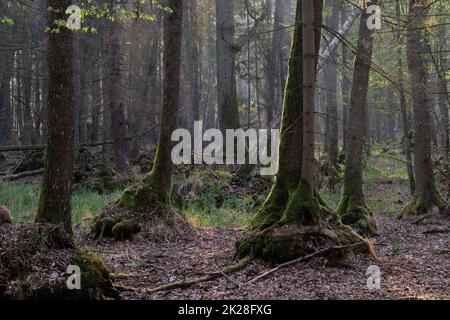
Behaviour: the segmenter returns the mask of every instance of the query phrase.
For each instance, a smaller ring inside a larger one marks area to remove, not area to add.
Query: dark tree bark
[[[111,117],[111,133],[114,144],[114,150],[116,169],[121,173],[128,173],[131,169],[128,160],[128,147],[126,139],[126,126],[124,110],[124,105],[122,101],[121,90],[121,67],[120,46],[118,28],[118,16],[115,21],[109,23],[107,34],[108,62],[108,79],[109,105]]]
[[[159,141],[152,171],[150,173],[139,186],[126,190],[118,202],[121,207],[128,210],[136,212],[143,212],[162,205],[165,210],[170,201],[170,196],[173,165],[171,155],[173,144],[171,140],[171,136],[177,125],[177,115],[179,106],[180,86],[181,46],[183,11],[183,1],[179,0],[168,0],[168,6],[172,9],[172,13],[166,13],[164,17],[164,75],[163,108]]]
[[[187,10],[186,17],[186,40],[187,73],[187,77],[189,82],[191,106],[193,118],[193,121],[198,121],[201,119],[200,112],[200,77],[199,72],[200,64],[199,59],[200,57],[198,44],[199,40],[198,34],[197,15],[197,0],[191,0],[186,6]]]
[[[303,192],[310,192],[309,196],[314,197],[315,181],[315,93],[316,69],[315,30],[316,26],[314,2],[302,0],[303,32],[303,118],[303,123],[302,178],[302,182],[306,187]]]
[[[373,31],[368,29],[367,25],[369,14],[364,10],[361,17],[356,57],[354,69],[353,82],[349,108],[349,117],[345,168],[344,177],[344,185],[343,198],[338,208],[338,213],[341,217],[343,223],[350,225],[359,233],[368,236],[374,236],[377,232],[376,222],[373,214],[366,205],[365,198],[363,191],[363,152],[365,140],[364,129],[364,111],[366,104],[371,63],[373,43]],[[368,1],[367,6],[374,4],[378,4],[378,0]]]
[[[425,1],[419,0],[410,0],[410,15],[407,33],[407,58],[412,90],[412,96],[414,115],[415,138],[414,151],[414,167],[416,182],[416,187],[412,202],[403,210],[399,217],[406,217],[410,215],[417,215],[426,214],[435,208],[443,209],[445,205],[444,201],[436,188],[433,169],[433,165],[431,157],[431,110],[430,101],[427,96],[426,87],[428,80],[426,76],[425,63],[423,55],[425,54],[422,44],[423,38],[422,34],[426,9]]]
[[[72,74],[73,70],[72,61],[72,48],[73,33],[65,28],[61,28],[59,33],[49,33],[48,62],[49,69],[48,102],[48,132],[45,162],[45,167],[36,221],[58,225],[68,234],[72,234],[71,217],[71,193],[73,170],[73,111],[72,88]],[[55,21],[65,19],[65,11],[70,4],[71,0],[48,0],[48,6],[57,10],[48,11],[48,25],[53,29]]]
[[[80,129],[79,131],[80,123],[80,119],[81,97],[82,96],[81,89],[81,66],[80,43],[80,37],[78,33],[73,34],[73,102],[74,124],[74,152],[75,158],[78,158],[79,147],[80,143]]]
[[[219,125],[221,130],[232,129],[238,129],[240,126],[237,92],[236,90],[235,65],[236,54],[238,50],[235,46],[234,6],[234,1],[224,0],[216,0],[216,59],[218,71],[217,72],[218,105],[219,117]]]
[[[332,168],[336,168],[338,159],[339,149],[339,132],[338,134],[339,124],[337,100],[337,56],[336,54],[331,53],[328,61],[325,67],[325,79],[327,108],[326,109],[325,143],[327,156],[327,161],[331,169]],[[338,31],[339,23],[339,12],[343,4],[341,1],[335,0],[330,3],[332,8],[330,17],[327,24],[333,30]]]
[[[6,145],[10,144],[11,140],[12,126],[12,113],[11,94],[10,85],[11,77],[10,72],[2,72],[0,75],[0,145]],[[0,63],[8,71],[12,67],[14,58],[13,55],[14,51],[7,51],[0,56]]]
[[[31,103],[32,97],[32,50],[24,50],[22,53],[23,74],[22,86],[23,92],[22,101],[18,102],[22,104],[23,112],[23,121],[24,125],[23,140],[22,140],[25,145],[29,145],[35,143],[34,139],[32,139],[34,130],[33,124],[32,113],[32,107]],[[32,44],[31,40],[30,42],[31,46]]]

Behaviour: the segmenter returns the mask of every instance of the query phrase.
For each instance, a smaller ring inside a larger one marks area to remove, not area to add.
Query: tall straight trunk
[[[160,47],[160,43],[159,38],[154,38],[151,50],[151,54],[149,63],[148,67],[149,83],[149,95],[150,115],[149,122],[154,125],[157,124],[160,118],[161,107],[160,100],[160,92],[158,84],[159,81],[158,76],[158,66]],[[156,129],[150,134],[151,140],[155,145],[157,140],[158,130]]]
[[[40,133],[42,117],[42,110],[41,89],[40,82],[37,78],[33,82],[33,87],[34,111],[35,115],[34,120],[33,143],[33,144],[37,144],[41,143],[41,133]],[[40,71],[40,62],[38,59],[37,53],[35,53],[34,60],[34,64],[35,76],[36,78],[40,76],[39,69]]]
[[[347,138],[346,140],[347,135],[348,125],[348,113],[350,101],[351,87],[352,86],[351,79],[346,75],[344,71],[342,75],[342,83],[343,119],[343,153],[345,153],[347,148],[346,149]],[[342,47],[342,62],[344,70],[345,70],[350,62],[351,58],[351,54],[349,48],[343,44]],[[349,10],[348,9],[348,4],[344,3],[341,9],[341,29],[345,25],[346,21],[345,19],[348,15]]]
[[[438,47],[440,52],[439,57],[438,75],[439,91],[440,92],[439,99],[439,111],[440,119],[439,123],[440,139],[440,150],[444,160],[448,178],[450,182],[450,125],[449,118],[450,96],[448,93],[446,75],[448,71],[448,62],[445,56],[448,38],[446,38],[447,26],[442,25],[439,30],[439,45]]]
[[[333,168],[337,166],[339,150],[339,121],[338,117],[337,94],[337,55],[331,52],[330,58],[325,67],[325,80],[327,101],[326,116],[326,129],[325,133],[326,143],[325,143],[328,160],[328,164]],[[337,31],[339,26],[339,13],[343,3],[339,0],[335,0],[331,2],[332,9],[330,17],[327,24],[329,28]]]
[[[217,61],[215,57],[215,47],[213,44],[215,43],[214,30],[214,20],[215,18],[213,13],[210,13],[208,19],[207,40],[208,46],[207,44],[205,67],[206,75],[203,76],[206,80],[205,84],[207,87],[207,91],[204,103],[203,118],[205,122],[205,128],[209,129],[216,127],[217,119],[216,120],[217,110],[215,101],[218,101],[217,96],[217,91],[213,84],[214,83],[213,79],[217,78],[216,75],[217,69],[215,66],[215,62]],[[210,0],[210,5],[212,5],[213,0]]]
[[[410,117],[408,111],[406,99],[404,86],[403,69],[403,65],[401,45],[400,22],[401,24],[400,0],[396,0],[396,20],[398,25],[398,29],[395,35],[397,42],[397,53],[398,77],[398,84],[400,99],[400,111],[402,120],[402,124],[404,137],[404,150],[406,158],[406,164],[409,183],[411,195],[415,194],[414,193],[415,187],[415,183],[414,170],[412,161],[412,142],[410,122]]]
[[[72,61],[72,41],[73,35],[71,31],[62,27],[59,32],[49,32],[48,59],[49,70],[48,101],[48,131],[43,180],[36,219],[36,222],[49,223],[62,226],[66,233],[72,234],[71,217],[71,198],[73,170],[73,110],[72,87],[72,74],[73,70]],[[70,4],[71,0],[48,0],[47,6],[55,9],[48,12],[48,24],[51,29],[55,26],[54,22],[65,19],[65,11]]]
[[[100,92],[99,96],[94,95],[92,99],[91,112],[91,120],[90,141],[93,142],[98,141],[100,128],[100,115],[103,103],[104,90],[103,89],[103,82],[102,78],[103,74],[101,66],[102,64],[102,59],[101,48],[98,54],[98,60],[95,64],[95,70],[96,70],[95,74],[98,80],[96,81],[95,86],[96,92]]]
[[[161,205],[165,206],[170,203],[170,198],[173,163],[171,157],[173,143],[171,140],[171,136],[177,125],[177,115],[179,107],[180,87],[181,51],[182,31],[183,9],[183,0],[167,0],[168,6],[172,9],[172,13],[165,13],[164,20],[164,77],[163,104],[160,133],[158,145],[152,170],[139,187],[129,189],[124,193],[119,201],[119,205],[123,208],[137,212],[143,212]]]
[[[23,63],[22,59],[23,51],[15,51],[15,66],[16,70],[15,79],[15,91],[13,91],[13,96],[15,99],[15,118],[17,130],[18,137],[21,144],[25,145],[27,144],[25,132],[24,118],[24,114],[23,93],[23,80],[22,76],[23,72]]]
[[[42,138],[43,142],[47,142],[48,128],[48,110],[49,96],[48,98],[49,90],[49,82],[48,75],[49,71],[48,60],[48,53],[49,47],[48,38],[44,36],[43,44],[44,56],[41,67],[41,72],[43,76],[42,83],[42,103],[41,116],[42,120],[41,124],[42,128]],[[45,1],[47,0],[42,0]]]
[[[291,39],[288,30],[285,29],[288,24],[288,17],[290,12],[291,2],[290,0],[276,0],[275,4],[274,25],[274,36],[273,46],[276,51],[276,58],[275,60],[277,73],[276,78],[279,82],[278,89],[280,93],[279,101],[284,101],[284,95],[286,87],[286,83],[288,75],[289,53]],[[274,106],[275,110],[278,110],[278,106]]]
[[[235,62],[237,50],[234,46],[235,38],[234,13],[234,1],[224,0],[217,0],[216,3],[216,46],[217,78],[219,125],[221,130],[232,129],[236,129],[240,127],[240,123],[238,101],[236,87]]]
[[[349,110],[349,118],[347,142],[343,198],[338,208],[338,212],[341,217],[343,223],[350,225],[361,234],[369,236],[375,235],[377,231],[376,223],[373,215],[367,207],[363,190],[363,152],[366,137],[364,133],[364,111],[366,104],[373,45],[373,31],[368,28],[368,19],[370,15],[366,10],[369,5],[378,5],[378,0],[373,0],[368,2],[362,14],[360,23],[357,50],[357,56],[355,62]]]
[[[187,67],[187,77],[189,82],[190,92],[191,107],[194,121],[198,121],[201,119],[200,114],[200,89],[199,60],[200,57],[198,44],[199,40],[198,33],[197,16],[198,14],[197,9],[197,0],[192,0],[185,6],[187,7],[186,20],[186,45]]]
[[[73,36],[73,102],[74,124],[74,150],[75,158],[79,157],[78,156],[80,141],[80,129],[79,131],[80,123],[80,116],[81,100],[82,96],[81,91],[81,66],[80,45],[79,34],[76,32]]]
[[[431,104],[426,91],[427,82],[424,55],[422,43],[423,39],[422,28],[423,30],[426,8],[425,1],[419,0],[410,0],[410,12],[409,23],[407,33],[407,58],[412,90],[412,98],[414,114],[415,139],[414,150],[414,167],[416,182],[416,187],[412,202],[401,212],[400,217],[404,217],[410,215],[426,214],[435,207],[444,208],[444,202],[436,187],[434,178],[433,165],[431,157]]]
[[[32,50],[31,49],[27,50],[22,50],[23,75],[22,85],[23,91],[22,101],[18,102],[22,104],[23,110],[23,121],[24,125],[23,140],[24,144],[29,145],[33,143],[32,138],[34,130],[33,124],[32,111],[32,103],[31,105],[32,97]]]
[[[304,97],[301,101],[304,126],[300,133],[303,133],[303,147],[296,145],[297,150],[303,163],[301,176],[298,180],[292,194],[284,185],[284,190],[275,184],[268,199],[252,222],[252,229],[236,242],[237,255],[241,257],[248,255],[261,258],[274,264],[289,261],[317,251],[317,246],[332,246],[360,242],[361,238],[352,230],[342,224],[338,218],[323,201],[315,190],[314,181],[314,147],[315,143],[314,120],[314,93],[317,63],[318,59],[323,2],[319,0],[312,1],[298,0],[293,46],[291,56],[292,65],[299,69],[302,81],[300,87],[298,82],[294,84]],[[340,259],[345,257],[345,252],[341,252],[337,255]],[[287,146],[281,141],[280,151]],[[292,77],[289,77],[287,88],[289,88]],[[284,197],[284,203],[280,202],[280,197]],[[295,121],[303,121],[300,119],[291,119]],[[294,54],[301,52],[300,57]],[[284,112],[288,109],[285,103]],[[300,62],[299,67],[294,61]],[[292,75],[292,68],[288,73]],[[289,91],[286,92],[288,98]]]
[[[107,38],[108,58],[108,80],[109,106],[111,117],[111,134],[113,139],[115,164],[119,173],[126,173],[131,170],[128,160],[128,147],[126,139],[126,127],[124,111],[124,103],[120,100],[124,98],[121,95],[121,65],[120,48],[118,26],[118,20],[109,23]]]
[[[275,107],[275,103],[276,99],[275,94],[276,90],[275,89],[277,71],[276,56],[277,49],[275,45],[277,34],[274,30],[272,33],[272,35],[270,48],[268,48],[266,53],[265,84],[265,94],[263,95],[265,106],[264,105],[265,119],[265,127],[270,128],[271,123],[273,119],[273,114]],[[271,3],[273,3],[269,0],[265,4],[270,8],[269,12],[271,12]],[[275,24],[273,21],[273,28],[275,31]]]
[[[315,90],[316,72],[315,31],[314,2],[302,0],[303,28],[303,114],[303,143],[302,180],[308,187],[305,192],[310,192],[312,197],[314,195],[315,183]]]
[[[10,144],[12,135],[12,116],[11,93],[10,87],[11,77],[10,72],[5,72],[0,74],[0,145],[6,145]],[[7,70],[12,70],[13,63],[14,59],[14,53],[9,51],[8,51],[0,56],[0,64]]]

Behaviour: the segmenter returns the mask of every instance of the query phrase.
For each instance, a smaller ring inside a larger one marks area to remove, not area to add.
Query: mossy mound
[[[13,221],[12,216],[10,211],[6,206],[0,205],[0,225],[3,224],[9,224],[13,223]]]
[[[140,233],[141,229],[139,225],[135,220],[130,219],[128,220],[123,220],[115,224],[111,229],[112,235],[116,240],[122,240],[120,241],[128,240],[132,240],[135,234]]]
[[[364,239],[351,228],[343,224],[336,213],[327,206],[318,195],[312,196],[303,183],[291,196],[286,206],[276,205],[284,202],[279,198],[279,194],[284,194],[275,188],[270,195],[266,204],[254,219],[250,230],[240,239],[236,243],[236,254],[240,257],[250,256],[261,259],[271,265],[285,262],[309,255],[321,249],[329,247],[341,247],[350,246],[357,243],[364,243]],[[347,249],[327,251],[327,257],[331,263],[346,263],[350,256],[352,250]],[[267,209],[271,207],[271,203],[274,204],[272,214]]]
[[[102,214],[94,218],[90,233],[92,237],[96,239],[109,238],[113,238],[118,241],[131,240],[141,231],[141,227],[137,221],[140,221],[139,217],[131,212],[124,210],[116,204],[110,204]]]
[[[156,211],[157,214],[164,206],[164,204],[160,202],[158,197],[149,184],[143,181],[126,189],[123,193],[119,200],[117,201],[117,205],[121,208],[128,211],[137,212],[141,212]]]
[[[54,226],[46,225],[23,225],[16,227],[0,227],[0,286],[0,300],[82,300],[115,299],[119,298],[118,294],[114,289],[109,276],[109,272],[100,256],[93,252],[84,250],[79,250],[74,247],[61,249],[53,243],[54,238],[49,238],[48,234],[54,230]],[[80,267],[80,289],[70,290],[67,285],[70,276],[67,272],[70,265],[74,265]]]
[[[182,229],[188,226],[179,214],[171,208],[167,206],[160,206],[141,212],[130,211],[123,208],[118,201],[109,205],[105,211],[94,219],[90,232],[90,236],[95,239],[110,238],[119,241],[134,240],[137,236],[157,241],[162,239],[166,239],[181,233]]]
[[[358,201],[355,197],[349,196],[344,196],[338,207],[337,212],[341,219],[344,224],[348,225],[359,234],[366,237],[373,237],[378,235],[378,231],[375,216],[365,204]]]
[[[261,231],[253,231],[247,234],[236,242],[236,248],[237,256],[241,258],[249,255],[255,258],[261,259],[271,265],[287,262],[314,253],[323,248],[332,247],[346,246],[364,241],[349,228],[341,224],[330,225],[326,226],[305,226],[293,224],[286,224],[278,227],[274,226]],[[326,257],[330,264],[343,264],[348,263],[352,250],[349,248],[327,252]]]

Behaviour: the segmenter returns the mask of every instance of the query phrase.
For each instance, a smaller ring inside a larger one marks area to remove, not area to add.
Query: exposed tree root
[[[302,262],[307,261],[315,257],[323,255],[331,251],[336,250],[341,250],[355,248],[360,246],[364,247],[367,246],[367,241],[356,243],[344,246],[337,246],[324,248],[317,251],[311,254],[286,262],[275,267],[269,270],[262,273],[244,284],[247,285],[254,283],[259,280],[269,275],[274,273],[283,268]]]
[[[146,294],[152,294],[156,292],[163,291],[171,290],[179,288],[186,288],[199,283],[209,281],[223,276],[227,276],[229,274],[237,271],[243,268],[248,264],[250,260],[249,256],[242,258],[238,263],[226,267],[221,270],[216,272],[210,273],[202,277],[188,280],[179,281],[159,286],[155,288],[146,291]]]
[[[359,234],[363,236],[370,237],[376,236],[378,232],[375,218],[373,214],[363,201],[359,201],[353,196],[344,195],[344,196],[338,207],[337,212],[341,219],[343,223],[350,226]]]
[[[437,190],[433,189],[428,194],[420,196],[415,195],[410,203],[403,209],[401,213],[397,215],[397,219],[405,219],[411,216],[418,216],[427,215],[439,212],[444,212],[446,207],[445,202]]]
[[[255,258],[259,258],[273,265],[293,260],[316,252],[319,248],[334,247],[343,247],[343,249],[326,252],[330,263],[346,263],[351,254],[351,245],[365,241],[350,227],[343,224],[337,214],[328,207],[316,192],[314,196],[307,190],[307,186],[302,183],[290,197],[285,208],[280,215],[280,210],[273,211],[271,216],[268,210],[261,211],[253,221],[257,221],[249,232],[236,242],[236,250],[237,256],[242,257],[249,255]],[[281,204],[277,209],[283,208],[282,201],[277,202]],[[369,251],[368,245],[365,251]],[[272,199],[269,196],[268,201]]]

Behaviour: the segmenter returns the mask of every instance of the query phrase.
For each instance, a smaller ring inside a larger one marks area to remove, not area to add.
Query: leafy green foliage
[[[228,171],[190,171],[184,176],[177,176],[172,194],[172,199],[174,204],[188,221],[195,226],[207,228],[213,228],[217,227],[226,229],[246,226],[265,196],[258,196],[255,192],[249,191],[247,186],[247,193],[236,181],[236,177]],[[254,186],[256,181],[250,181],[249,184]]]

